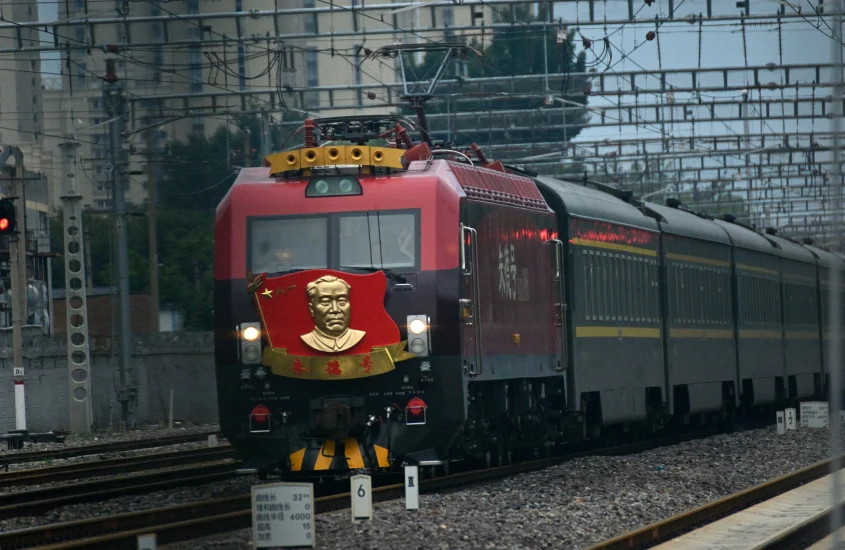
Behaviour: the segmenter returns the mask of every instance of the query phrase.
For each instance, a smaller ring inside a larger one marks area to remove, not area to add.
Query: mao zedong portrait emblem
[[[326,352],[341,352],[351,348],[360,342],[366,333],[362,331],[349,328],[351,309],[349,298],[350,285],[342,279],[330,275],[326,275],[306,285],[306,290],[309,300],[309,310],[315,325],[311,332],[300,336],[304,343],[315,350]]]

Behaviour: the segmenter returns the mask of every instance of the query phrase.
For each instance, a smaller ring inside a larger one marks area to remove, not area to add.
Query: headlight
[[[260,364],[262,359],[261,325],[259,322],[250,322],[246,323],[241,323],[238,327],[239,339],[238,343],[239,347],[239,359],[242,364]]]
[[[254,341],[258,339],[260,335],[260,331],[256,327],[252,326],[247,326],[243,331],[242,335],[245,340],[250,341]]]
[[[406,319],[409,339],[408,344],[409,351],[420,357],[427,357],[431,352],[431,344],[430,323],[427,315],[408,315]]]
[[[423,320],[419,319],[414,319],[409,323],[408,328],[411,333],[419,335],[425,332],[427,328],[426,324]]]

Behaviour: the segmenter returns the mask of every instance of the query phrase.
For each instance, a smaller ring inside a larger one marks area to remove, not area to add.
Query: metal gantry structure
[[[82,200],[77,174],[77,157],[76,150],[79,144],[71,140],[60,143],[62,173],[64,177],[61,200],[63,209],[63,236],[64,242],[67,343],[70,431],[75,434],[89,434],[93,424],[93,415],[91,397],[90,371],[91,363],[88,324],[85,253],[83,239],[84,232]]]
[[[77,52],[115,48],[100,37],[119,24],[124,39],[117,52],[156,46],[161,43],[131,38],[145,34],[133,31],[152,23],[160,25],[163,41],[171,48],[225,51],[240,45],[275,52],[286,45],[359,37],[376,51],[399,34],[416,36],[422,44],[435,45],[443,30],[436,13],[444,5],[467,11],[469,24],[449,27],[453,36],[468,35],[484,39],[499,30],[520,28],[531,34],[554,32],[567,24],[582,32],[629,28],[654,41],[659,55],[661,30],[682,27],[699,36],[699,65],[701,57],[701,35],[712,25],[731,25],[742,34],[745,46],[749,29],[762,26],[777,30],[776,62],[759,65],[674,68],[620,70],[615,64],[585,73],[500,75],[477,78],[455,78],[443,69],[427,82],[396,81],[333,86],[285,87],[284,96],[269,74],[266,86],[216,87],[166,94],[128,93],[129,123],[134,128],[153,110],[161,120],[255,111],[266,125],[267,113],[282,112],[286,97],[304,106],[306,93],[319,98],[319,108],[308,110],[324,117],[338,111],[381,111],[401,108],[410,86],[428,90],[439,78],[438,89],[428,94],[431,137],[452,144],[470,136],[505,160],[539,171],[565,176],[577,168],[624,186],[637,181],[636,191],[659,199],[664,193],[694,197],[700,185],[729,186],[731,191],[697,205],[709,210],[734,209],[740,195],[748,222],[770,224],[796,234],[829,238],[824,223],[830,204],[818,191],[819,167],[829,161],[829,141],[825,136],[832,111],[831,63],[783,64],[783,26],[817,22],[830,15],[818,7],[802,12],[780,4],[777,12],[751,13],[751,0],[732,12],[715,13],[713,1],[708,0],[698,14],[670,0],[661,10],[646,10],[635,0],[609,8],[598,0],[574,2],[584,15],[575,21],[560,22],[549,9],[545,19],[515,23],[504,20],[516,7],[537,4],[526,0],[465,0],[456,3],[445,1],[417,6],[415,2],[349,4],[322,1],[316,7],[210,13],[138,15],[132,9],[118,17],[87,17],[47,23],[0,23],[0,29],[14,32],[18,39],[0,53],[44,51]],[[299,16],[349,18],[351,23],[327,29],[288,29],[284,19]],[[584,130],[615,132],[616,151],[571,135]],[[430,24],[403,28],[396,15],[399,11],[430,10]],[[28,28],[41,29],[54,41],[33,43],[23,39]],[[790,208],[771,204],[773,187],[783,187],[780,201],[792,201]],[[726,152],[705,145],[710,141],[734,141]],[[181,39],[179,26],[194,26],[195,34]],[[215,32],[218,22],[234,28],[234,34]],[[485,9],[499,15],[498,20],[482,22]],[[589,121],[574,127],[578,113],[589,113]],[[83,27],[85,40],[73,39],[71,31]],[[559,139],[549,139],[550,129],[560,128]],[[281,122],[292,130],[299,121]],[[405,68],[395,61],[397,76]],[[803,183],[807,191],[792,194]],[[522,101],[520,108],[508,108],[516,101]],[[646,175],[636,173],[635,161]],[[571,97],[585,97],[583,105]],[[117,54],[132,62],[131,55]]]

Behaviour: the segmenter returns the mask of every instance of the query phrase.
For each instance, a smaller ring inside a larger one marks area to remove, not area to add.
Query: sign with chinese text
[[[307,483],[277,483],[272,484],[253,486],[252,491],[253,540],[256,548],[291,547],[315,547],[315,534],[313,484]]]
[[[829,406],[827,402],[816,402],[802,402],[800,405],[800,426],[811,428],[824,428],[828,427],[829,421]]]

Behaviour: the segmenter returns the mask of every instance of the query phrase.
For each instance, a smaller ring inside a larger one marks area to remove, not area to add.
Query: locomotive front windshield
[[[408,271],[417,269],[419,262],[419,210],[405,210],[401,211],[376,211],[293,217],[251,219],[249,226],[249,266],[252,273],[278,273],[296,269],[321,269],[372,268]]]

